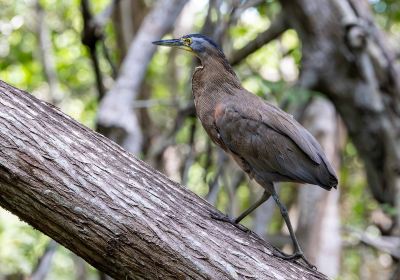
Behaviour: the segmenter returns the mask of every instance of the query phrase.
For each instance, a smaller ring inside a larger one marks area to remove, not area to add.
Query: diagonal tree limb
[[[216,209],[185,188],[170,180],[111,141],[83,126],[51,106],[22,91],[0,81],[0,206],[5,208],[80,256],[97,268],[117,279],[242,279],[246,278],[263,279],[327,279],[324,275],[295,263],[282,260],[271,255],[272,248],[253,233],[246,233],[229,224],[219,222],[210,218],[211,213],[217,213]]]
[[[248,44],[242,48],[234,52],[229,59],[231,65],[237,65],[248,56],[266,44],[273,40],[277,38],[290,27],[288,24],[283,13],[281,13],[274,19],[268,29],[263,32],[258,34],[256,38]]]

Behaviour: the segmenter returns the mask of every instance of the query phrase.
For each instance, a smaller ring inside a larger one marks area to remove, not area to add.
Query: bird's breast
[[[207,133],[213,142],[225,150],[224,146],[220,139],[218,132],[215,125],[215,112],[217,107],[217,103],[215,99],[209,98],[204,94],[197,92],[193,89],[194,102],[197,116],[201,123],[204,129]]]

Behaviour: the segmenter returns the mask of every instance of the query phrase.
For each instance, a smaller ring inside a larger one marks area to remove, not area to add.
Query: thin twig
[[[100,101],[104,97],[105,91],[102,78],[102,74],[100,69],[98,57],[96,51],[96,43],[102,39],[102,33],[100,29],[98,29],[93,19],[92,14],[90,10],[90,5],[88,0],[81,0],[81,9],[83,21],[83,25],[82,42],[88,48],[94,72],[95,72],[96,83],[98,92],[98,97]]]
[[[107,60],[110,66],[111,70],[111,72],[113,79],[116,79],[118,73],[114,62],[113,62],[108,49],[106,45],[105,40],[102,40],[101,43],[102,43],[102,47],[105,59]]]

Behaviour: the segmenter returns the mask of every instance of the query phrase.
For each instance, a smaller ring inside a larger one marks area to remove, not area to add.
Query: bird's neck
[[[192,86],[194,98],[200,97],[200,95],[207,98],[207,96],[214,99],[224,95],[231,94],[235,93],[235,89],[242,88],[239,80],[236,74],[231,67],[223,54],[218,56],[209,56],[202,58],[200,58],[202,66],[197,68],[193,75],[192,82]]]
[[[209,74],[223,75],[230,79],[238,81],[240,85],[240,83],[238,79],[236,74],[223,53],[219,51],[214,50],[212,53],[208,53],[208,54],[200,58],[202,66],[207,69]]]

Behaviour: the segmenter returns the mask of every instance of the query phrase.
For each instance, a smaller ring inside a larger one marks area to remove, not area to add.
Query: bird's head
[[[178,39],[161,40],[153,42],[153,44],[163,46],[174,47],[178,48],[183,49],[192,53],[199,57],[202,61],[205,58],[214,54],[219,56],[224,54],[219,47],[213,40],[203,35],[199,34],[189,34],[191,35],[186,35]]]

